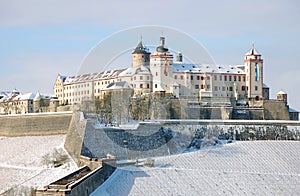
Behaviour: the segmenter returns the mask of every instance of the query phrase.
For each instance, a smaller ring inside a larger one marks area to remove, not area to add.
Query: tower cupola
[[[160,44],[156,49],[156,51],[161,53],[168,52],[168,48],[165,48],[165,37],[160,37]]]

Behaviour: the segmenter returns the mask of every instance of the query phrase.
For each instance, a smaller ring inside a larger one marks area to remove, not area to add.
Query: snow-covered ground
[[[0,137],[0,147],[1,151],[0,156],[0,194],[14,187],[41,187],[50,183],[77,169],[76,165],[67,154],[63,147],[65,139],[65,135],[56,135],[54,136],[39,136],[17,137]],[[61,164],[54,166],[55,159],[61,159],[62,166]]]
[[[94,191],[93,195],[300,195],[300,141],[244,141],[242,142],[236,142],[219,147],[206,148],[202,150],[177,155],[155,158],[154,167],[136,167],[118,168],[107,181]]]

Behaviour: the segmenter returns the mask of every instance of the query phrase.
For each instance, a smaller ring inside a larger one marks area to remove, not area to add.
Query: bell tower
[[[248,98],[258,100],[262,99],[263,93],[263,60],[261,56],[254,47],[254,43],[252,40],[252,47],[249,52],[245,54],[244,61],[246,77],[246,81],[247,93]]]

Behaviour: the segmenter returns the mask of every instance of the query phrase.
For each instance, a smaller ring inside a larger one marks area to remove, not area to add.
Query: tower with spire
[[[146,47],[145,48],[141,40],[136,47],[132,53],[132,67],[137,67],[142,65],[147,66],[149,66],[150,60],[150,54],[151,54]]]
[[[245,54],[244,61],[245,68],[246,82],[247,97],[251,99],[259,100],[263,98],[262,96],[263,94],[263,60],[261,56],[257,51],[254,46],[254,42],[252,40],[252,47],[249,52]]]

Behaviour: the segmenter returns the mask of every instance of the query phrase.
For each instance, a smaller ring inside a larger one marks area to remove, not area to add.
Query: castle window
[[[195,89],[199,89],[199,85],[195,85]]]
[[[225,91],[226,90],[225,86],[222,86],[222,91]]]
[[[205,89],[205,85],[202,84],[201,87],[201,89]]]
[[[175,75],[174,78],[177,79],[177,75]]]
[[[155,88],[157,88],[157,84],[155,84]]]
[[[222,81],[222,75],[220,75],[219,78],[220,81]]]
[[[210,90],[210,85],[207,85],[207,90]]]
[[[204,80],[206,78],[202,76],[201,75],[201,80]]]
[[[180,76],[181,80],[185,79],[184,78],[183,75]]]
[[[237,77],[235,75],[234,77],[234,81],[236,81]]]
[[[158,76],[158,72],[156,72],[156,76]]]
[[[256,62],[255,68],[255,72],[256,76],[255,74],[255,80],[258,81],[259,81],[259,67],[257,63]]]
[[[229,81],[233,80],[232,79],[232,76],[229,76]]]
[[[140,76],[140,80],[143,80],[143,76]]]
[[[214,86],[214,91],[218,91],[218,86]]]
[[[217,75],[214,75],[214,80],[217,80]]]
[[[140,88],[143,88],[143,84],[140,84]]]
[[[191,80],[193,80],[193,76],[191,76]]]
[[[241,76],[238,76],[238,80],[241,81]]]
[[[245,82],[246,81],[246,77],[244,75],[243,77],[243,81]]]
[[[148,85],[147,83],[147,89],[151,88],[150,87],[149,83]]]
[[[207,80],[210,80],[210,76],[207,76]]]
[[[150,76],[147,76],[147,80],[150,80]]]
[[[258,89],[258,86],[255,86],[255,91],[259,90]]]
[[[244,91],[246,90],[246,86],[242,86],[241,88],[243,92]]]
[[[197,80],[200,80],[200,76],[197,76]]]
[[[233,91],[233,87],[231,85],[229,88],[230,91]]]
[[[227,81],[227,76],[225,75],[224,77],[224,81]]]

